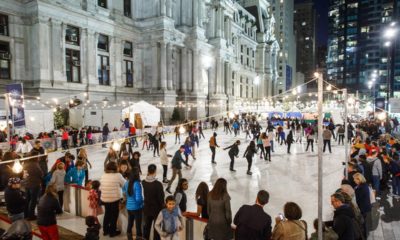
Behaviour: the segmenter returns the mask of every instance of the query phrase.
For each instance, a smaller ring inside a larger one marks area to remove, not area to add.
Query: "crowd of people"
[[[111,145],[104,161],[104,173],[99,180],[90,180],[89,170],[92,166],[85,147],[80,148],[76,155],[67,151],[49,170],[47,166],[48,160],[40,141],[36,140],[33,146],[23,145],[0,154],[3,161],[24,157],[30,157],[24,165],[24,172],[16,174],[11,169],[12,163],[0,165],[0,191],[4,191],[7,210],[12,223],[23,219],[36,220],[43,239],[59,239],[57,227],[56,215],[63,212],[63,199],[66,184],[74,184],[88,187],[90,216],[85,219],[88,227],[85,239],[98,239],[101,228],[104,236],[114,237],[122,233],[117,227],[118,215],[126,209],[128,220],[126,232],[128,239],[139,238],[150,239],[151,231],[155,239],[179,239],[179,233],[184,227],[183,216],[192,217],[200,217],[209,220],[202,236],[206,239],[224,240],[233,238],[238,239],[309,239],[308,234],[311,230],[302,218],[302,211],[299,205],[294,202],[288,202],[283,206],[283,213],[276,217],[274,228],[271,216],[262,209],[268,203],[270,195],[266,190],[259,190],[254,205],[243,205],[233,217],[231,209],[231,198],[227,189],[228,181],[220,177],[210,190],[207,183],[201,182],[196,189],[195,196],[186,196],[190,181],[182,176],[183,165],[190,170],[189,156],[194,162],[201,138],[205,139],[203,129],[205,124],[201,122],[188,122],[177,126],[174,130],[176,144],[185,139],[174,154],[167,153],[167,146],[162,125],[157,126],[153,132],[146,132],[139,138],[132,123],[126,124],[127,136],[117,152]],[[324,239],[336,239],[351,240],[366,239],[370,228],[372,205],[382,194],[386,194],[391,184],[392,191],[388,193],[395,198],[400,198],[400,165],[399,156],[400,143],[375,121],[362,121],[354,126],[348,122],[348,140],[352,147],[349,163],[340,187],[331,197],[331,203],[335,210],[333,220],[324,222]],[[223,133],[237,136],[244,132],[246,142],[250,141],[243,155],[248,164],[247,172],[250,176],[254,156],[269,162],[277,145],[286,145],[287,153],[290,154],[291,144],[307,140],[307,149],[314,150],[314,143],[317,139],[318,126],[316,122],[308,123],[299,119],[287,119],[285,124],[278,123],[269,118],[264,128],[254,117],[238,119],[222,119]],[[344,144],[344,125],[335,125],[332,120],[326,124],[322,133],[324,148],[332,152],[331,143],[332,139]],[[141,151],[152,151],[154,157],[158,158],[163,172],[162,182],[157,180],[157,164],[148,164],[145,178],[141,179],[142,173],[139,140],[142,141]],[[217,164],[216,151],[220,146],[217,139],[218,121],[212,119],[210,123],[213,132],[208,142],[211,153],[211,164]],[[239,148],[241,141],[236,139],[233,144],[224,148],[231,161],[230,170],[234,173],[235,158],[240,156]],[[188,201],[196,201],[197,212],[189,212],[187,208]],[[108,131],[106,124],[102,131],[103,139],[107,140]],[[172,170],[172,176],[168,180],[168,165]],[[175,190],[171,189],[177,177],[178,181]],[[103,223],[99,222],[98,216],[104,214]],[[90,132],[86,130],[83,138],[87,139]],[[314,223],[314,229],[319,228],[317,219]],[[310,239],[317,239],[314,231]],[[90,144],[89,139],[82,144]],[[135,233],[131,230],[135,224]]]

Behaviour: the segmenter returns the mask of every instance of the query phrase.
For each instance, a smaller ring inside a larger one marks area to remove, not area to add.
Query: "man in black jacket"
[[[237,158],[239,153],[239,149],[238,147],[240,144],[240,140],[237,140],[234,144],[226,148],[223,149],[225,150],[230,149],[228,153],[229,156],[231,160],[230,165],[230,171],[237,171],[234,168],[234,159],[236,156]]]
[[[109,133],[110,131],[108,125],[108,123],[105,123],[104,127],[103,125],[102,134],[102,142],[107,142]],[[102,144],[102,147],[105,148],[106,148],[106,144]]]
[[[23,184],[24,184],[27,203],[25,210],[25,217],[29,220],[35,220],[36,218],[35,214],[35,210],[40,193],[41,186],[44,175],[42,170],[39,165],[37,157],[29,159],[25,162],[24,167],[27,173],[27,177],[24,179]],[[32,153],[32,156],[37,155],[37,153]]]
[[[148,167],[148,173],[146,178],[142,182],[144,197],[144,206],[143,210],[144,216],[144,239],[150,239],[151,224],[154,223],[159,213],[164,207],[164,193],[162,183],[156,179],[156,165],[150,164]],[[157,232],[153,230],[154,240],[158,240],[161,238]]]
[[[178,175],[178,179],[179,181],[182,177],[182,172],[181,174],[182,167],[182,163],[184,163],[187,167],[191,168],[191,166],[183,159],[182,154],[183,153],[185,149],[185,145],[181,145],[179,150],[176,151],[174,156],[173,157],[171,162],[173,173],[171,180],[170,180],[166,189],[167,192],[171,194],[170,188],[177,175]]]
[[[239,209],[234,218],[234,223],[236,226],[236,240],[263,240],[271,238],[271,218],[263,209],[264,205],[268,203],[269,198],[269,194],[266,190],[262,190],[258,192],[256,204],[252,205],[244,205]]]
[[[14,222],[21,219],[24,219],[24,212],[26,203],[26,199],[23,192],[20,189],[20,182],[21,182],[20,178],[10,178],[8,182],[8,186],[6,189],[4,194],[7,211],[10,218],[12,222]]]
[[[353,209],[349,205],[345,204],[345,200],[344,196],[340,193],[336,193],[331,196],[331,203],[335,210],[332,225],[333,229],[339,236],[338,240],[355,240],[355,220],[354,222],[355,215]],[[327,226],[331,225],[328,222]]]

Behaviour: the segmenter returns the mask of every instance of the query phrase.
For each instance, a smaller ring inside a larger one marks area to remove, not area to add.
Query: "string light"
[[[112,149],[115,151],[119,151],[121,146],[120,145],[118,142],[113,142],[112,145]]]
[[[186,129],[181,125],[179,129],[180,134],[184,134],[186,131]]]
[[[13,172],[18,174],[22,172],[23,171],[23,167],[20,162],[19,159],[16,159],[14,162],[14,164],[12,168]]]

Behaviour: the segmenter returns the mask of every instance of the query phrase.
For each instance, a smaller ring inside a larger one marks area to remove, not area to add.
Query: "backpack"
[[[371,183],[372,181],[372,172],[373,166],[376,160],[372,162],[364,161],[363,160],[362,164],[364,168],[364,176],[367,182],[367,183]]]

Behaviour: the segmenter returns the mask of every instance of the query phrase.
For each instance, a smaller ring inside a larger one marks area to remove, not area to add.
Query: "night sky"
[[[317,17],[317,27],[316,31],[317,39],[317,46],[325,46],[327,45],[328,31],[328,1],[326,0],[313,0],[316,11]],[[295,0],[295,3],[299,3],[307,1],[308,0]]]

